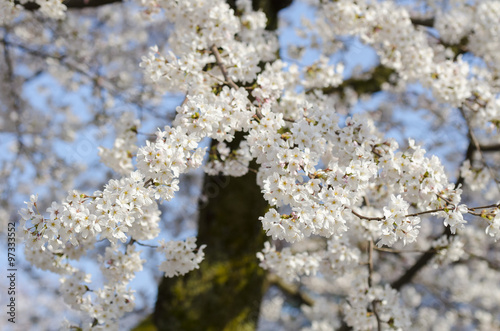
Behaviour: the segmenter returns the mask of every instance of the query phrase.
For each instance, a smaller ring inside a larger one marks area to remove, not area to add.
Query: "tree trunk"
[[[218,176],[206,176],[203,191],[208,198],[206,203],[200,202],[198,244],[207,244],[205,251],[205,259],[201,264],[199,269],[191,272],[182,277],[164,279],[159,288],[157,303],[153,319],[156,326],[160,330],[255,330],[260,304],[264,291],[264,272],[258,265],[255,253],[262,248],[265,237],[258,217],[263,215],[267,206],[256,183],[255,174],[250,173],[245,176],[237,178]]]
[[[205,176],[202,195],[206,200],[200,200],[198,239],[197,244],[206,244],[205,259],[200,265],[200,269],[191,272],[181,277],[163,279],[159,287],[153,322],[158,330],[255,330],[257,325],[261,301],[266,290],[264,272],[258,265],[256,253],[261,250],[266,237],[258,218],[266,213],[267,204],[262,196],[261,190],[256,183],[256,175],[250,172],[243,177]],[[268,29],[275,29],[277,25],[277,14],[279,10],[289,5],[291,1],[253,0],[254,8],[261,8],[269,18]],[[232,145],[237,145],[242,137],[235,139]],[[234,1],[227,1],[234,9]]]

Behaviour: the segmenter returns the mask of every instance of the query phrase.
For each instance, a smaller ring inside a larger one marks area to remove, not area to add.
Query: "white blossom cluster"
[[[242,141],[237,150],[232,150],[223,142],[219,143],[211,150],[209,163],[208,161],[203,170],[210,175],[217,175],[221,173],[227,176],[237,177],[245,175],[248,171],[250,163],[253,159],[249,150],[249,147],[246,141]]]
[[[0,1],[0,24],[2,25],[11,23],[11,22],[14,18],[18,16],[22,9],[20,4],[15,4],[14,1],[5,0],[1,0],[3,1]]]
[[[153,47],[148,57],[143,57],[141,64],[151,79],[159,84],[163,90],[167,89],[182,90],[194,90],[216,80],[213,75],[221,72],[217,66],[205,73],[201,71],[206,65],[214,63],[214,56],[208,52],[198,52],[202,49],[209,50],[214,46],[220,51],[230,78],[235,81],[250,82],[256,79],[256,75],[260,70],[258,65],[260,60],[267,61],[275,59],[278,46],[276,36],[265,29],[266,19],[262,12],[253,12],[250,1],[238,1],[238,6],[243,15],[238,19],[228,4],[222,1],[209,2],[197,1],[189,1],[177,2],[153,0],[154,1],[143,1],[149,12],[154,13],[161,8],[164,14],[164,19],[172,23],[175,27],[169,37],[169,44],[171,48],[164,57],[160,52],[157,46]]]
[[[425,31],[415,28],[411,21],[409,13],[405,8],[396,6],[393,2],[388,1],[375,4],[369,1],[358,1],[342,0],[334,2],[325,2],[321,7],[319,20],[324,20],[324,24],[330,24],[331,29],[317,29],[317,33],[326,40],[333,35],[357,35],[366,43],[373,46],[380,58],[381,63],[396,70],[400,80],[409,83],[417,81],[430,90],[438,101],[455,106],[461,106],[478,101],[485,104],[474,116],[476,123],[482,123],[483,128],[488,121],[496,121],[500,113],[499,103],[490,85],[484,82],[493,83],[494,79],[484,75],[480,80],[468,79],[472,71],[468,64],[459,57],[454,61],[447,59],[440,59],[439,54],[429,43]],[[500,7],[497,1],[481,1],[475,6],[468,6],[464,1],[456,8],[437,15],[435,27],[443,34],[443,42],[458,42],[469,31],[478,31],[471,34],[467,34],[471,48],[480,56],[491,62],[493,68],[497,68],[500,63],[497,52],[491,51],[499,46],[500,40],[498,31],[491,22]]]
[[[358,266],[360,262],[361,254],[360,250],[356,247],[351,245],[345,236],[339,237],[334,235],[327,243],[327,248],[323,254],[320,269],[321,273],[331,278],[335,278],[347,274]]]
[[[473,49],[475,54],[484,58],[493,68],[498,69],[500,58],[495,50],[499,44],[500,31],[496,24],[494,23],[500,13],[500,4],[496,1],[477,1],[472,7],[465,2],[455,2],[450,10],[445,11],[441,10],[437,12],[435,28],[439,33],[442,40],[451,44],[458,44],[466,36],[471,49]]]
[[[366,273],[359,273],[353,281],[353,284],[358,291],[352,291],[348,299],[348,304],[344,304],[345,318],[347,324],[357,330],[364,330],[377,329],[377,319],[381,322],[383,329],[408,330],[411,326],[409,318],[409,313],[404,306],[400,305],[400,296],[397,291],[388,286],[384,287],[369,287],[367,282]],[[373,309],[374,303],[377,317]]]
[[[432,247],[438,251],[434,257],[432,262],[436,265],[441,265],[451,263],[459,260],[464,254],[464,249],[463,251],[464,244],[458,237],[448,238],[447,236],[443,236],[432,243]]]
[[[170,128],[166,126],[165,131],[158,131],[157,134],[156,142],[152,143],[148,140],[146,146],[140,148],[137,154],[137,166],[140,172],[146,175],[152,183],[155,199],[163,199],[167,201],[171,200],[174,196],[175,192],[179,190],[178,179],[181,173],[200,166],[205,152],[205,148],[196,148],[198,140],[195,135],[191,135],[182,127]]]
[[[297,279],[303,275],[313,275],[318,271],[320,260],[320,256],[316,254],[308,254],[307,252],[295,254],[291,252],[290,248],[285,248],[278,252],[275,246],[271,246],[270,242],[265,242],[263,251],[257,253],[257,258],[261,261],[259,265],[265,269],[270,269],[279,276],[288,281],[292,281]]]
[[[140,252],[135,252],[135,246],[131,245],[127,247],[125,254],[110,247],[106,247],[105,255],[100,257],[101,267],[101,271],[108,281],[115,283],[121,283],[130,281],[136,272],[142,270],[142,265],[145,261],[140,259]]]
[[[62,0],[34,0],[35,3],[40,6],[39,11],[45,16],[52,19],[61,19],[65,18],[67,8],[64,4]],[[32,1],[26,0],[15,1],[9,0],[2,0],[0,3],[0,23],[2,24],[9,23],[22,13],[22,6],[27,3]]]
[[[65,17],[67,8],[61,0],[37,0],[35,1],[39,6],[40,4],[40,12],[44,15],[50,18],[55,19],[62,19]]]
[[[147,184],[143,176],[138,172],[133,172],[129,177],[110,181],[103,191],[96,191],[92,197],[73,190],[62,204],[54,202],[47,212],[50,216],[46,219],[38,209],[37,197],[33,196],[25,209],[21,211],[23,230],[27,241],[26,254],[32,263],[42,269],[53,271],[66,276],[62,278],[64,300],[75,309],[85,312],[89,321],[83,323],[89,328],[93,325],[106,329],[110,328],[117,329],[117,321],[134,307],[133,291],[127,288],[128,284],[142,268],[144,262],[133,246],[127,244],[125,253],[120,252],[119,242],[125,243],[130,236],[135,240],[146,240],[155,238],[159,233],[158,223],[160,214],[155,198],[156,191],[152,186]],[[93,290],[89,293],[90,277],[72,266],[68,261],[80,258],[99,241],[105,239],[112,245],[106,248],[105,255],[98,258],[101,265],[101,270],[107,281],[103,288]],[[190,270],[203,259],[202,253],[197,253],[195,261],[189,265]],[[194,243],[191,239],[186,247],[192,249]],[[166,264],[162,264],[161,269],[170,272]]]
[[[460,173],[469,189],[473,191],[480,191],[486,188],[491,179],[490,175],[487,168],[472,168],[470,160],[465,160],[460,169]]]
[[[139,120],[135,119],[133,113],[129,112],[125,112],[117,123],[115,123],[115,127],[116,137],[112,148],[110,149],[102,147],[99,147],[99,155],[103,163],[121,175],[126,175],[134,170],[132,159],[136,153],[138,148],[137,145],[137,133],[140,126]]]
[[[125,287],[127,283],[120,282],[116,283],[111,281],[99,289],[89,292],[90,279],[90,275],[80,272],[61,278],[61,290],[65,302],[75,309],[86,313],[86,318],[84,318],[82,325],[82,329],[87,330],[93,329],[104,330],[118,330],[116,322],[125,314],[132,311],[134,307],[134,299],[133,291]],[[66,327],[70,328],[74,326],[68,320]],[[128,263],[124,258],[123,262]],[[142,264],[139,265],[142,270]]]
[[[312,322],[310,327],[303,328],[302,331],[326,331],[334,329],[339,329],[342,324],[336,317],[336,313],[340,308],[334,304],[333,304],[324,298],[319,298],[317,304],[311,307],[304,305],[301,308],[304,313],[308,318]]]
[[[489,236],[493,237],[496,241],[500,239],[500,211],[499,213],[498,209],[496,214],[493,218],[488,220],[489,224],[485,231]]]
[[[305,70],[304,80],[302,83],[303,86],[308,89],[312,88],[335,87],[339,85],[343,82],[343,65],[340,63],[335,66],[328,65],[328,57],[322,55],[317,62],[310,66]]]
[[[460,190],[452,189],[438,159],[433,156],[430,160],[424,156],[425,151],[410,141],[410,146],[405,152],[396,152],[397,143],[390,140],[386,141],[377,135],[372,123],[358,116],[346,119],[346,125],[343,129],[332,127],[329,117],[318,112],[309,118],[295,122],[289,132],[279,135],[278,128],[285,123],[279,116],[274,124],[264,116],[260,124],[267,135],[278,143],[271,144],[271,140],[255,140],[260,152],[256,156],[258,162],[262,162],[266,174],[275,168],[275,172],[263,181],[264,197],[273,205],[279,206],[288,205],[293,208],[291,214],[281,215],[273,208],[261,218],[265,231],[275,239],[284,239],[290,242],[294,242],[312,234],[319,234],[327,237],[334,234],[340,235],[347,230],[345,214],[362,203],[364,190],[375,183],[378,190],[371,193],[370,198],[374,202],[386,204],[387,197],[390,202],[384,209],[383,222],[378,223],[382,232],[380,244],[392,245],[400,238],[406,243],[414,242],[418,234],[420,220],[418,216],[407,217],[410,203],[423,209],[432,209],[442,207],[437,195],[441,194],[460,201]],[[462,215],[467,210],[455,209],[449,212],[441,211],[447,222],[454,228],[460,228],[464,222]],[[318,155],[325,155],[328,161],[326,169],[315,169],[319,161]],[[312,131],[316,125],[323,129],[318,132]],[[249,140],[254,134],[255,130],[251,130]]]
[[[185,128],[194,138],[200,140],[206,137],[210,137],[219,141],[231,141],[234,137],[235,132],[242,130],[248,130],[250,126],[250,120],[255,113],[248,99],[248,92],[241,88],[237,90],[226,87],[222,89],[218,96],[195,96],[187,100],[184,104],[176,109],[177,115],[173,124],[177,126]]]
[[[199,263],[204,259],[204,253],[203,251],[206,245],[196,246],[196,238],[192,237],[188,237],[185,241],[168,241],[170,242],[160,241],[160,246],[156,249],[160,252],[167,258],[160,266],[159,269],[165,273],[165,277],[172,277],[182,275],[188,272],[199,268]]]

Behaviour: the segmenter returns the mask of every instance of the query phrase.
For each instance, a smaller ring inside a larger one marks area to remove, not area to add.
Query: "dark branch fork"
[[[233,81],[229,75],[226,68],[223,63],[219,52],[216,46],[214,45],[213,45],[210,50],[214,55],[216,59],[217,64],[219,67],[224,77],[225,81],[230,87],[236,89],[236,90],[239,88]]]

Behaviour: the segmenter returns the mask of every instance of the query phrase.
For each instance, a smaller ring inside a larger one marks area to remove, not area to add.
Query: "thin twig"
[[[396,254],[413,253],[424,253],[430,250],[425,251],[419,250],[399,250],[388,248],[374,246],[374,248],[375,250],[384,252]],[[434,250],[434,252],[437,252],[439,250]]]
[[[368,286],[371,287],[372,287],[372,282],[373,264],[373,249],[374,249],[373,245],[373,241],[371,238],[368,242]]]
[[[408,214],[403,217],[413,217],[427,214],[434,213],[442,211],[446,211],[446,209],[450,209],[448,204],[448,206],[442,208],[425,211],[409,214]],[[360,214],[351,209],[352,213],[359,218],[371,221],[382,221],[386,219],[386,217],[385,216],[379,217],[368,217]]]
[[[208,72],[204,72],[207,74],[211,77],[219,81],[224,84],[229,85],[229,82],[225,81],[227,80],[222,79],[219,77],[218,77],[210,72],[206,71]]]
[[[496,184],[498,190],[500,193],[500,184],[498,180],[497,181],[496,176],[494,172],[488,164],[483,153],[477,137],[476,137],[471,124],[462,107],[458,107],[463,117],[466,122],[468,130],[468,134],[473,145],[479,154],[484,165],[485,165],[489,172],[491,177]]]
[[[300,290],[298,286],[286,282],[276,275],[272,274],[268,274],[267,279],[269,283],[276,286],[285,294],[298,300],[302,303],[309,306],[314,306],[314,300],[307,294]]]
[[[160,246],[155,245],[151,245],[142,243],[137,241],[135,241],[133,242],[141,246],[146,247],[154,248],[158,248]]]
[[[358,213],[351,209],[351,213],[358,217],[359,218],[371,221],[380,221],[385,219],[385,215],[384,217],[370,217],[364,216]]]
[[[214,44],[211,48],[211,50],[214,55],[216,59],[217,64],[219,67],[225,80],[229,86],[235,89],[239,88],[233,81],[228,74],[227,70],[222,61],[222,59],[218,50],[216,46]]]
[[[148,179],[148,180],[144,182],[144,187],[146,188],[154,183],[154,180],[151,178]]]
[[[60,64],[66,66],[67,68],[79,73],[95,82],[99,85],[116,92],[116,89],[114,88],[114,84],[104,79],[104,77],[94,75],[88,72],[74,64],[69,62],[66,56],[62,55],[61,56],[43,52],[43,51],[32,49],[20,44],[10,42],[4,39],[0,39],[0,43],[4,44],[6,46],[11,46],[23,51],[28,54],[45,59],[50,58],[59,61]],[[106,84],[108,86],[102,86]]]
[[[410,267],[397,279],[391,283],[391,287],[397,290],[401,289],[404,285],[412,281],[413,277],[423,268],[430,262],[436,253],[435,248],[429,248],[426,252],[421,255],[414,264]],[[464,162],[467,160],[472,160],[474,150],[474,146],[469,136],[469,143],[464,160]],[[459,188],[464,182],[464,178],[460,174],[455,183],[455,189]],[[451,232],[450,226],[449,225],[445,227],[442,235],[446,235],[448,238],[454,235]]]
[[[405,215],[404,217],[413,217],[440,212],[444,211],[445,212],[448,210],[452,210],[456,209],[455,204],[450,203],[449,200],[440,197],[448,203],[446,206],[441,208],[413,213]],[[473,211],[479,209],[500,208],[500,204],[490,204],[492,205],[473,207],[467,207],[467,213],[471,215],[478,216],[482,216],[482,214]],[[362,215],[347,207],[346,208],[351,210],[351,213],[358,217],[358,218],[370,221],[382,221],[386,219],[386,216],[376,217],[370,217]]]
[[[472,207],[467,208],[470,210],[483,209],[496,208],[500,208],[500,204],[492,204],[490,205],[484,206]]]
[[[132,238],[131,238],[129,242],[128,241],[127,246],[134,245],[132,244],[137,244],[141,246],[153,248],[158,248],[158,246],[152,245],[141,243],[136,240]]]

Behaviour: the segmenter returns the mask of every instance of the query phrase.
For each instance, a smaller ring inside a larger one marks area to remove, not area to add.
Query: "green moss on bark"
[[[205,251],[205,259],[201,264],[199,269],[180,277],[163,280],[160,286],[154,317],[154,321],[159,330],[254,330],[257,322],[260,304],[265,290],[264,281],[264,271],[259,267],[256,252],[262,249],[265,236],[258,218],[265,213],[267,205],[256,182],[255,174],[250,173],[240,178],[232,178],[220,176],[206,176],[203,193],[207,198],[206,202],[200,202],[198,244],[207,244]]]

